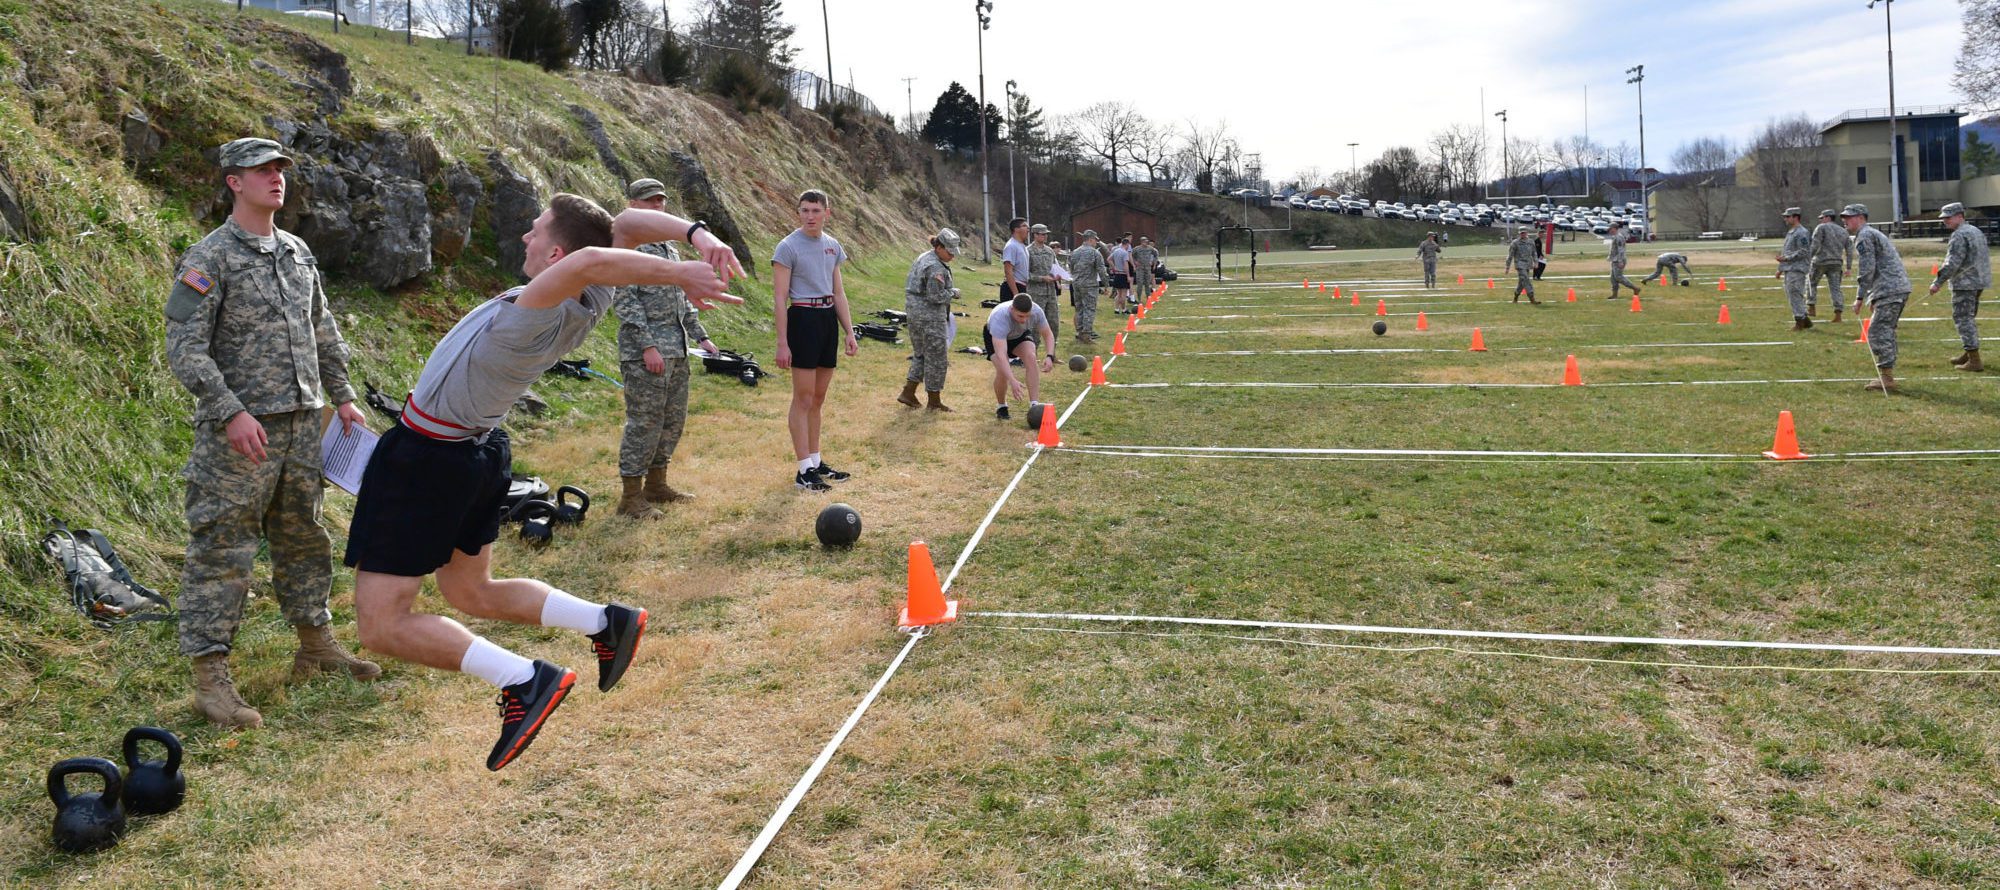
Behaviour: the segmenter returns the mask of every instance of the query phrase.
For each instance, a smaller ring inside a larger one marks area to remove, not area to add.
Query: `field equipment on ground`
[[[178,808],[185,800],[186,778],[180,771],[183,753],[182,745],[176,736],[162,728],[142,726],[130,729],[123,739],[123,754],[126,766],[126,775],[123,781],[121,800],[127,813],[134,816],[164,814]],[[166,752],[166,760],[139,760],[138,746],[141,741],[154,741],[163,746]]]
[[[96,529],[84,529],[80,536],[61,521],[56,521],[53,529],[41,538],[41,547],[62,565],[73,606],[95,626],[108,630],[123,620],[158,621],[171,620],[174,616],[165,597],[135,580],[103,533]]]
[[[738,378],[744,385],[754,387],[759,379],[768,375],[754,360],[754,353],[746,352],[739,353],[720,349],[715,356],[703,355],[702,360],[704,370],[709,373],[724,374]]]
[[[51,768],[47,780],[47,791],[57,811],[52,826],[52,840],[57,848],[70,853],[94,852],[115,845],[127,828],[126,814],[120,801],[122,778],[116,764],[102,758],[84,757],[60,761]],[[69,793],[64,778],[76,774],[94,774],[105,780],[102,792]]]
[[[815,525],[817,539],[826,547],[850,547],[857,541],[862,529],[860,516],[849,504],[835,503],[824,508],[818,515]]]
[[[1371,327],[1372,332],[1379,336],[1386,334],[1387,326],[1386,322],[1376,321]]]
[[[1085,370],[1089,367],[1089,362],[1081,355],[1072,355],[1068,361],[1068,367],[1073,372],[1081,372]]]

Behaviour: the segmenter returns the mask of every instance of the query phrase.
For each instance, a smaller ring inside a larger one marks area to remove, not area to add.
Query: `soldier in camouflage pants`
[[[187,481],[185,510],[190,536],[180,592],[179,650],[194,660],[196,712],[216,725],[231,728],[260,726],[263,718],[237,693],[227,662],[245,607],[261,537],[269,543],[275,593],[285,618],[295,626],[300,645],[292,666],[295,680],[323,671],[342,671],[364,681],[381,675],[379,666],[353,657],[329,634],[330,539],[320,523],[322,383],[344,431],[366,425],[347,379],[348,351],[328,304],[314,257],[303,241],[274,225],[286,191],[284,172],[293,162],[274,141],[250,138],[229,142],[218,153],[225,184],[233,194],[231,217],[182,255],[166,306],[166,352],[173,375],[196,397],[193,448],[183,474]]]
[[[1868,343],[1876,361],[1878,377],[1863,387],[1869,390],[1892,392],[1897,388],[1892,372],[1898,358],[1897,327],[1909,296],[1913,288],[1898,252],[1888,235],[1867,225],[1868,211],[1866,205],[1848,204],[1841,213],[1841,219],[1855,239],[1857,266],[1856,284],[1858,294],[1864,296],[1873,313],[1868,326]]]
[[[678,287],[639,285],[620,288],[612,306],[620,320],[618,336],[626,415],[618,460],[622,486],[619,515],[655,520],[665,515],[654,505],[694,499],[694,495],[667,484],[665,474],[684,431],[691,369],[687,348],[691,341],[712,355],[718,351],[700,323],[698,313]],[[628,185],[628,207],[663,212],[665,204],[665,186],[656,179],[640,179]],[[678,262],[680,256],[671,241],[640,245],[638,251]]]
[[[928,411],[952,412],[940,399],[946,381],[951,333],[951,304],[958,294],[949,265],[962,245],[962,238],[946,227],[931,238],[931,249],[921,254],[914,260],[905,282],[905,308],[914,349],[904,387],[897,401],[911,408],[919,407],[915,390],[921,382],[928,396]]]
[[[1954,324],[1959,334],[1964,352],[1951,363],[1962,370],[1978,372],[1983,371],[1976,317],[1980,297],[1984,289],[1991,287],[1991,260],[1985,233],[1966,222],[1962,203],[1953,202],[1944,206],[1939,213],[1950,232],[1946,257],[1928,291],[1934,294],[1949,281]]]
[[[1082,232],[1084,242],[1071,254],[1070,267],[1074,279],[1071,285],[1071,299],[1075,314],[1076,340],[1082,343],[1094,343],[1097,339],[1094,328],[1099,291],[1106,279],[1106,264],[1098,237],[1093,229]]]
[[[1142,304],[1150,298],[1156,285],[1154,274],[1154,269],[1159,260],[1159,252],[1148,236],[1139,236],[1138,245],[1132,251],[1130,261],[1132,268],[1132,278],[1136,302]]]
[[[1028,248],[1028,292],[1036,304],[1041,306],[1048,319],[1052,331],[1059,334],[1060,313],[1059,308],[1061,289],[1060,280],[1052,273],[1058,258],[1056,252],[1048,243],[1050,230],[1046,225],[1037,223],[1030,228],[1032,242]]]
[[[1625,274],[1627,259],[1626,245],[1628,240],[1623,223],[1614,223],[1610,228],[1608,237],[1610,242],[1609,262],[1612,291],[1609,299],[1618,299],[1621,286],[1630,288],[1635,296],[1641,292],[1639,286],[1630,281]]]

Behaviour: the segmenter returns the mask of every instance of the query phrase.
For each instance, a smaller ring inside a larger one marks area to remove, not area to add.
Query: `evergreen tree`
[[[1964,178],[1970,178],[1992,174],[2000,174],[2000,149],[1996,149],[1995,145],[1984,141],[1977,131],[1967,131],[1964,136],[1964,143],[1961,155]]]
[[[797,51],[789,42],[796,28],[782,20],[779,0],[707,0],[695,35],[703,42],[744,52],[760,62],[776,66],[789,66]]]
[[[949,150],[967,150],[976,148],[980,145],[978,101],[960,84],[954,81],[938,98],[920,134],[921,138],[940,149]],[[989,143],[999,141],[1001,113],[990,103],[986,108],[987,139]]]
[[[508,58],[536,64],[547,70],[554,71],[566,68],[575,48],[571,41],[567,16],[555,0],[500,0],[496,11],[495,34]]]

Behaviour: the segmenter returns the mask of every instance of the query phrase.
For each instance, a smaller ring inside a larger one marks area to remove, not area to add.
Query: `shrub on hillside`
[[[703,86],[706,90],[731,102],[739,112],[746,114],[763,107],[782,107],[790,97],[762,65],[735,53],[721,53],[710,66],[704,78]]]

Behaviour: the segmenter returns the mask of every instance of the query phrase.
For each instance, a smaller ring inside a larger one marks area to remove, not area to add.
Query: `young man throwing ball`
[[[1030,401],[1030,412],[1039,402],[1040,374],[1053,370],[1054,333],[1044,312],[1026,293],[993,308],[982,334],[985,348],[995,368],[994,389],[998,405],[994,415],[1003,421],[1010,418],[1008,403],[1010,393],[1014,396],[1026,395]],[[1010,357],[1020,359],[1027,376],[1025,387],[1012,371]],[[1038,357],[1036,340],[1042,343],[1043,354]]]
[[[616,285],[677,285],[697,308],[742,301],[723,292],[725,279],[743,274],[728,246],[698,224],[652,210],[627,209],[616,220],[588,199],[559,193],[526,233],[523,273],[531,280],[471,310],[434,348],[398,422],[379,442],[365,471],[344,562],[356,570],[356,611],[361,640],[371,650],[435,668],[471,673],[499,687],[502,727],[486,765],[498,771],[525,750],[577,678],[572,670],[510,652],[442,616],[412,611],[424,576],[436,574],[438,590],[448,603],[471,616],[562,628],[588,634],[599,663],[598,688],[609,691],[626,669],[645,630],[646,610],[617,604],[597,605],[533,579],[493,579],[489,564],[512,468],[508,437],[499,427],[511,406],[544,371],[583,341],[611,307]],[[631,249],[665,240],[686,240],[699,250],[705,262],[677,262]]]

